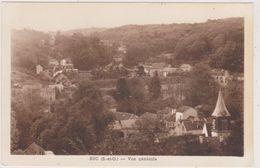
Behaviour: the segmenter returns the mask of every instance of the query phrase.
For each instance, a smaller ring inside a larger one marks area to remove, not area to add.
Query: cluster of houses
[[[169,74],[185,72],[190,72],[192,70],[192,66],[189,64],[183,64],[179,67],[172,67],[171,65],[164,63],[147,63],[139,66],[143,66],[144,68],[145,73],[149,76],[154,76],[155,72],[161,77],[165,77],[169,76]]]
[[[47,105],[45,110],[43,111],[46,112],[51,112],[51,104],[52,104],[58,99],[63,96],[72,98],[72,95],[76,88],[76,85],[71,82],[67,75],[69,73],[78,74],[78,70],[73,67],[73,65],[69,59],[62,59],[59,63],[58,61],[54,59],[50,59],[48,67],[45,69],[40,65],[36,65],[36,73],[39,77],[43,75],[49,77],[46,79],[48,79],[46,83],[41,83],[37,81],[33,82],[23,81],[18,82],[20,83],[13,83],[12,88],[12,95],[23,95],[24,93],[31,94],[35,93],[39,93],[39,96],[45,100]]]
[[[161,138],[164,138],[172,136],[180,136],[188,134],[196,135],[206,137],[218,137],[223,139],[231,135],[231,116],[229,112],[226,107],[223,96],[221,91],[219,91],[217,102],[214,110],[210,118],[200,118],[198,115],[198,109],[187,106],[182,106],[176,109],[170,108],[168,107],[162,110],[157,111],[157,113],[151,113],[147,112],[140,116],[124,112],[118,112],[114,109],[112,112],[115,117],[115,121],[111,127],[115,131],[119,132],[121,136],[125,138],[131,136],[131,134],[138,133],[143,128],[137,123],[144,123],[149,121],[152,126],[156,121],[162,124],[164,132],[162,132],[157,135],[156,142],[159,142]],[[147,127],[149,128],[149,123],[148,122]]]

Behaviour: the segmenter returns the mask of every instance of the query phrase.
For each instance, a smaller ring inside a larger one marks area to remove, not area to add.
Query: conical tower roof
[[[212,114],[212,116],[217,117],[231,116],[226,107],[223,96],[221,90],[220,90],[218,95],[218,99],[214,110]]]

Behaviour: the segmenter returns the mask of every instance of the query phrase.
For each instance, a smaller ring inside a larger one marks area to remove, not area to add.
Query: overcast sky
[[[129,24],[157,24],[180,23],[187,23],[204,22],[210,19],[233,17],[242,17],[248,13],[249,6],[242,4],[210,4],[196,4],[170,3],[166,4],[164,3],[116,3],[73,3],[62,4],[36,3],[32,4],[28,3],[20,4],[11,3],[4,6],[4,17],[8,18],[8,23],[13,28],[30,28],[38,30],[46,31],[67,30],[80,28],[101,27],[114,27]]]

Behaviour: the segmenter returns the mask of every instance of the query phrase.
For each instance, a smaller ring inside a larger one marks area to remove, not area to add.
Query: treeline
[[[87,35],[83,35],[78,31],[72,34],[72,32],[67,35],[57,32],[54,39],[54,43],[50,45],[51,38],[50,34],[27,29],[21,30],[13,30],[11,43],[12,45],[12,63],[17,66],[31,69],[37,64],[45,65],[48,57],[53,57],[58,59],[65,58],[71,58],[75,68],[87,70],[106,65],[112,61],[112,56],[117,54],[116,51],[119,43],[126,44],[128,51],[124,60],[124,64],[130,66],[138,65],[138,63],[153,59],[162,53],[172,53],[170,58],[168,58],[168,62],[174,65],[182,63],[188,63],[195,64],[199,62],[204,62],[214,68],[221,68],[236,72],[243,72],[244,56],[244,22],[243,18],[227,18],[229,19],[209,20],[205,23],[185,24],[137,25],[128,25],[91,33]],[[105,45],[100,39],[109,41],[112,45]]]
[[[11,35],[11,57],[12,69],[15,68],[21,68],[30,71],[35,71],[35,66],[39,64],[40,64],[45,67],[48,63],[48,57],[49,57],[51,53],[51,49],[49,41],[50,36],[48,34],[41,32],[33,30],[27,29],[24,29],[20,30],[12,30]]]
[[[115,47],[111,46],[106,46],[99,38],[93,37],[87,37],[79,33],[68,36],[63,35],[58,32],[53,35],[50,34],[28,29],[24,29],[20,30],[13,30],[11,37],[11,44],[12,66],[14,68],[22,68],[31,71],[35,71],[35,66],[39,64],[43,66],[44,68],[47,67],[49,59],[54,58],[58,60],[65,58],[70,58],[75,68],[82,70],[87,70],[102,66],[109,64],[112,60],[112,56],[115,51]]]
[[[204,23],[186,24],[172,24],[150,25],[128,25],[116,28],[110,29],[97,33],[100,38],[110,40],[116,42],[122,42],[128,46],[128,51],[125,63],[131,66],[147,60],[149,58],[154,57],[161,53],[173,53],[171,59],[172,64],[187,62],[194,64],[202,61],[214,68],[221,68],[236,72],[243,72],[244,40],[244,22],[243,18],[226,18],[228,19],[210,20]]]
[[[88,70],[104,66],[108,64],[112,61],[112,57],[115,53],[116,51],[116,47],[114,46],[108,46],[103,43],[100,39],[94,36],[83,36],[85,35],[79,33],[75,33],[71,36],[67,36],[63,35],[58,32],[55,37],[55,46],[56,52],[55,50],[56,56],[53,56],[57,58],[57,59],[66,58],[70,58],[75,68],[82,70]]]

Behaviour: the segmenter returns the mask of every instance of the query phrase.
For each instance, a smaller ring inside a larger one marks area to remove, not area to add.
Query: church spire
[[[221,90],[220,90],[218,94],[218,97],[216,105],[214,110],[212,114],[213,117],[224,117],[231,116],[226,107],[223,96]]]

